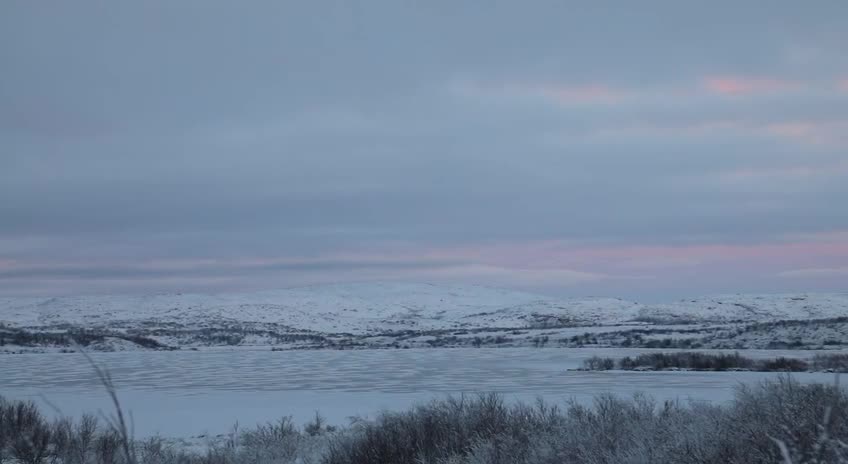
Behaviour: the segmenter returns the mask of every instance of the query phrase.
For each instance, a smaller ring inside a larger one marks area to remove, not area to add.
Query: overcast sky
[[[0,296],[177,291],[239,291],[341,281],[386,280],[477,283],[566,295],[609,295],[651,300],[723,292],[846,291],[848,269],[848,1],[787,1],[493,2],[421,1],[246,1],[40,2],[0,1]]]

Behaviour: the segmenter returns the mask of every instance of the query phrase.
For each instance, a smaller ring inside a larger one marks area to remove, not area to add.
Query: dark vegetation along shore
[[[818,354],[810,360],[782,357],[767,359],[752,359],[736,353],[731,354],[690,352],[673,352],[671,353],[649,353],[617,359],[594,356],[584,361],[582,370],[642,370],[646,371],[669,370],[718,371],[796,372],[820,372],[843,373],[848,372],[848,354]]]
[[[536,347],[586,348],[605,347],[674,349],[756,349],[829,350],[848,349],[848,317],[822,319],[788,320],[754,323],[731,321],[717,324],[676,325],[628,327],[612,326],[597,331],[599,326],[577,326],[567,321],[534,322],[524,327],[489,327],[421,330],[409,329],[365,334],[327,333],[299,330],[282,324],[237,322],[205,327],[189,327],[173,322],[147,322],[128,327],[119,322],[97,327],[81,327],[65,324],[50,325],[42,327],[14,327],[0,324],[0,353],[18,353],[43,351],[49,349],[71,352],[78,346],[90,351],[111,351],[125,349],[170,350],[212,347],[263,346],[276,351],[296,349],[360,349],[519,347]]]
[[[302,427],[295,426],[290,419],[233,432],[199,451],[158,438],[133,441],[118,413],[110,420],[89,415],[78,419],[47,420],[34,404],[0,399],[0,462],[35,464],[368,464],[517,464],[726,463],[736,464],[781,463],[805,464],[848,463],[848,392],[838,385],[801,384],[788,377],[780,377],[757,385],[738,388],[734,401],[722,404],[669,402],[659,403],[641,394],[629,399],[600,394],[591,405],[511,404],[494,395],[436,400],[404,411],[380,413],[374,420],[357,420],[341,428],[330,427],[318,418]]]
[[[73,329],[61,331],[29,331],[21,329],[13,329],[0,326],[0,348],[8,345],[24,347],[62,347],[69,348],[67,352],[73,352],[72,348],[97,348],[97,345],[107,342],[110,338],[132,343],[143,349],[158,350],[169,350],[174,348],[165,345],[152,338],[136,334],[119,332],[118,331]]]

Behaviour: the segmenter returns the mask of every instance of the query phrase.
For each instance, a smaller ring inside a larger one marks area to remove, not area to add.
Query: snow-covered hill
[[[821,319],[848,316],[848,294],[732,295],[689,299],[667,304],[649,305],[613,298],[564,299],[489,287],[404,283],[360,283],[317,286],[238,294],[164,294],[141,296],[107,296],[0,299],[0,325],[6,325],[7,335],[0,334],[0,344],[15,337],[17,346],[67,346],[68,340],[83,340],[67,330],[89,329],[87,342],[111,346],[117,342],[148,347],[273,346],[278,348],[407,346],[500,345],[514,343],[538,346],[555,339],[560,345],[586,343],[592,333],[667,324],[686,324],[691,327],[708,324],[725,326],[783,320]],[[30,334],[38,332],[52,335],[39,338]]]
[[[89,296],[46,298],[0,298],[0,322],[17,326],[34,327],[67,324],[78,326],[95,326],[117,322],[128,323],[150,321],[205,325],[214,321],[274,323],[308,331],[361,333],[412,328],[419,330],[465,327],[520,327],[558,323],[575,325],[616,324],[637,320],[711,322],[827,318],[848,315],[848,294],[730,295],[687,299],[668,304],[646,305],[615,298],[597,298],[561,299],[510,290],[486,287],[392,282],[325,285],[248,293],[216,294],[162,294],[139,296]]]
[[[681,300],[670,304],[647,305],[640,310],[640,317],[647,320],[654,319],[667,322],[673,321],[718,322],[734,321],[763,322],[778,320],[795,320],[818,319],[848,316],[848,293],[807,293],[799,294],[722,295]]]
[[[209,295],[197,294],[163,294],[143,296],[92,296],[80,297],[0,299],[0,322],[31,327],[71,324],[77,326],[95,326],[117,322],[133,324],[144,321],[170,322],[204,326],[211,322],[249,322],[282,324],[293,328],[328,333],[366,333],[379,331],[413,329],[420,330],[465,327],[519,327],[549,324],[610,324],[630,320],[636,317],[641,306],[635,303],[611,298],[557,299],[528,293],[478,286],[455,286],[407,283],[369,283],[316,286],[250,293]]]

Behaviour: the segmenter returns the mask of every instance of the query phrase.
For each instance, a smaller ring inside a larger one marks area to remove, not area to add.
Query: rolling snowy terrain
[[[425,284],[376,283],[318,286],[252,293],[212,295],[192,294],[165,294],[142,296],[109,296],[5,299],[0,301],[0,320],[23,326],[46,326],[58,324],[89,326],[118,321],[132,323],[155,320],[200,325],[212,322],[248,322],[284,324],[298,329],[325,332],[369,333],[401,328],[434,329],[465,327],[520,327],[528,324],[527,318],[535,314],[545,317],[559,318],[581,324],[624,322],[636,318],[641,306],[635,303],[609,298],[562,300],[521,292],[477,286],[444,286]]]
[[[672,303],[649,305],[613,298],[563,299],[488,287],[400,283],[363,283],[317,286],[239,294],[162,294],[142,296],[106,296],[0,299],[0,351],[31,351],[35,348],[62,348],[78,343],[95,350],[115,350],[266,346],[282,349],[303,348],[337,348],[463,346],[587,346],[649,346],[657,338],[692,339],[707,334],[730,342],[709,345],[723,348],[739,346],[735,338],[745,339],[751,347],[768,348],[762,340],[747,333],[777,321],[807,321],[793,330],[805,332],[803,346],[817,348],[827,340],[841,346],[848,323],[840,319],[848,314],[848,294],[730,295],[688,299]],[[820,341],[816,334],[826,329],[827,335]],[[678,347],[669,343],[660,347]]]

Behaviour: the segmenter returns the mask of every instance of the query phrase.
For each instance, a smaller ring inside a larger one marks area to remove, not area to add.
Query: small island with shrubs
[[[641,354],[634,357],[614,358],[594,356],[585,360],[582,368],[576,370],[589,371],[624,370],[629,371],[748,371],[761,372],[819,372],[848,373],[848,354],[819,354],[808,360],[796,358],[780,357],[768,359],[754,359],[743,356],[738,353],[667,352]]]

